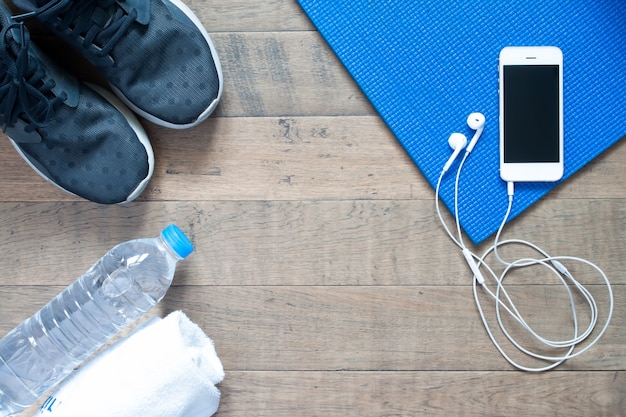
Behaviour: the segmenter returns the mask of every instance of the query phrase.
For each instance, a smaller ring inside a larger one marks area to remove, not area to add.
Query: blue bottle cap
[[[161,236],[168,245],[183,259],[193,252],[194,248],[189,238],[185,235],[183,231],[175,225],[172,224],[167,227],[161,232]]]

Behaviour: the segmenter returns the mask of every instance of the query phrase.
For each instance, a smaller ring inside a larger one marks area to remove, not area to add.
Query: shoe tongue
[[[117,0],[118,3],[129,15],[134,8],[137,12],[137,16],[136,21],[143,25],[147,25],[150,20],[150,8],[151,0]]]
[[[41,52],[37,46],[31,43],[30,47],[40,61],[42,61],[46,68],[46,72],[45,77],[53,80],[54,82],[52,89],[55,95],[60,96],[64,95],[67,97],[64,101],[65,105],[73,108],[78,106],[80,97],[80,89],[78,80],[72,75],[58,66],[46,55]]]

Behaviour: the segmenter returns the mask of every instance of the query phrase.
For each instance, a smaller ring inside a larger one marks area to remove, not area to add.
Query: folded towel
[[[217,411],[221,392],[214,386],[224,379],[224,372],[211,340],[183,313],[179,311],[169,314],[164,320],[157,317],[93,358],[62,383],[41,407],[36,416],[65,417],[204,417],[213,415]]]

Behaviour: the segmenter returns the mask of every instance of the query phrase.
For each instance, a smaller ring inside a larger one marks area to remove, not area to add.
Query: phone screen
[[[503,70],[504,104],[504,163],[550,163],[559,162],[560,150],[559,137],[560,132],[559,101],[560,97],[559,65],[504,65]]]

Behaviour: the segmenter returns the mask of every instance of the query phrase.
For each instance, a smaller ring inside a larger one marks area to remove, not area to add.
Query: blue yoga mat
[[[485,132],[468,160],[461,180],[460,209],[462,227],[474,243],[479,243],[494,233],[502,221],[507,206],[506,185],[499,177],[498,128],[498,54],[503,47],[514,45],[553,45],[561,48],[564,55],[564,88],[565,180],[626,134],[626,0],[517,0],[505,1],[483,0],[462,1],[430,0],[297,0],[431,185],[435,185],[443,165],[450,155],[447,139],[452,132],[459,131],[470,137],[473,133],[465,124],[466,116],[473,111],[481,111],[487,118]],[[519,183],[517,187],[511,220],[555,187],[558,183]],[[442,197],[449,210],[453,207],[453,176],[450,171],[444,183]]]

